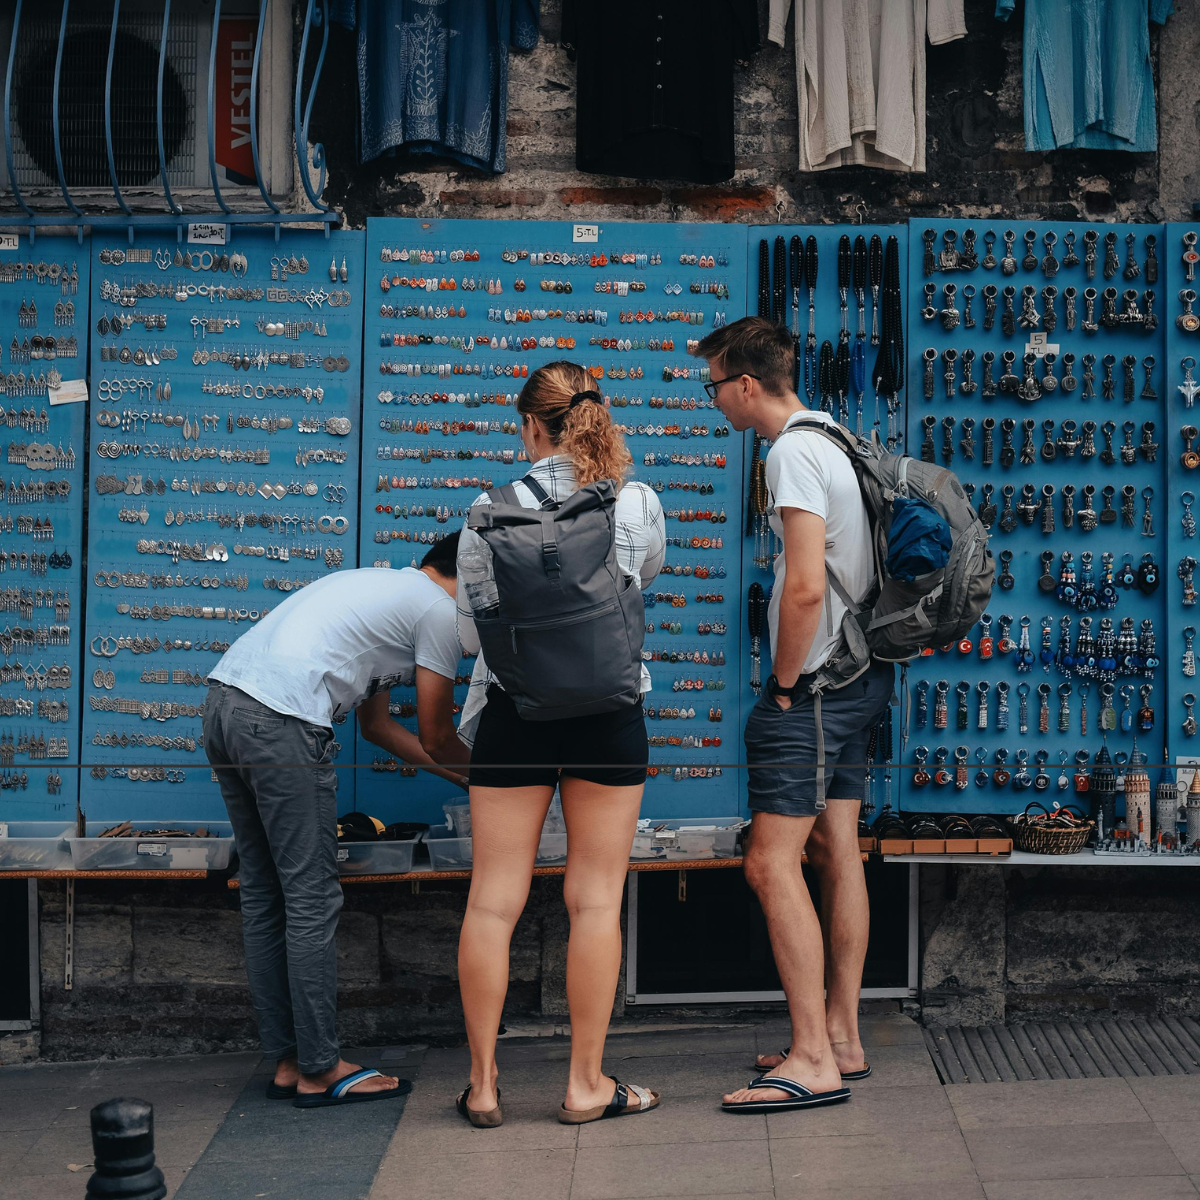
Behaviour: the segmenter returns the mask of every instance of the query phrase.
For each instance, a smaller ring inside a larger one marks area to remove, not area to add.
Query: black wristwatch
[[[801,687],[799,679],[789,687],[783,687],[779,682],[776,675],[772,673],[767,680],[767,692],[772,697],[783,696],[794,702]]]

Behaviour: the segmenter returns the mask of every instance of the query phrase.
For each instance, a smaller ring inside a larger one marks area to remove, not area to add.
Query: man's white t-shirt
[[[810,512],[824,519],[826,526],[826,570],[832,569],[847,594],[857,601],[866,595],[874,577],[869,524],[857,479],[846,453],[817,432],[780,434],[767,455],[766,466],[770,527],[780,540],[783,536],[783,521],[778,509],[791,508]],[[841,640],[841,622],[848,609],[827,581],[823,613],[801,673],[808,674],[822,667]],[[772,658],[777,645],[779,611],[787,565],[782,549],[774,563],[775,579],[768,614]],[[785,423],[784,430],[800,419],[818,419],[834,425],[833,418],[820,411],[800,410]]]
[[[417,665],[453,680],[461,655],[454,599],[425,573],[413,568],[398,570],[367,568],[332,573],[293,593],[257,625],[240,636],[211,671],[208,677],[238,688],[275,711],[327,727],[379,691],[413,684]]]

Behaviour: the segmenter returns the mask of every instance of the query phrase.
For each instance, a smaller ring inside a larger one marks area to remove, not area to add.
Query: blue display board
[[[1154,665],[1171,644],[1164,624],[1175,565],[1166,560],[1168,527],[1179,524],[1178,502],[1168,494],[1167,462],[1177,457],[1177,434],[1164,423],[1164,391],[1174,391],[1174,374],[1163,370],[1165,329],[1169,324],[1162,226],[1042,222],[913,220],[910,224],[908,347],[909,373],[908,452],[950,466],[989,522],[998,583],[989,610],[990,632],[979,626],[962,642],[908,667],[902,752],[906,765],[928,758],[925,771],[905,770],[899,807],[916,810],[1017,812],[1031,799],[1074,799],[1069,777],[1077,760],[1092,760],[1104,741],[1119,762],[1137,745],[1151,762],[1162,761],[1167,708],[1166,672]],[[1018,788],[1021,758],[1028,759],[1029,788]],[[1017,648],[1000,647],[1005,617]],[[1098,645],[1078,644],[1082,626]],[[1105,561],[1111,562],[1114,585],[1106,584]],[[968,769],[956,772],[956,751]]]
[[[0,698],[0,820],[54,820],[73,817],[79,785],[79,724],[81,645],[83,640],[82,547],[89,253],[87,240],[40,236],[32,245],[25,234],[0,234],[0,415],[6,428],[6,452],[0,471]]]
[[[688,342],[745,313],[745,225],[720,225],[411,220],[381,218],[368,221],[369,298],[366,307],[361,561],[399,569],[419,560],[429,540],[459,527],[478,491],[522,476],[525,466],[514,404],[523,381],[537,365],[566,358],[588,366],[626,434],[635,465],[634,477],[654,485],[668,514],[666,570],[648,591],[646,649],[654,688],[646,701],[654,774],[648,783],[642,812],[653,817],[732,815],[739,808],[739,774],[717,766],[740,756],[740,494],[743,449],[703,393],[702,363],[688,355]],[[384,820],[441,820],[441,803],[462,794],[434,776],[403,777],[381,751],[360,739],[358,759],[379,769],[359,772],[359,807]],[[392,691],[392,712],[415,730],[413,688]],[[472,664],[464,660],[456,694],[461,704]]]
[[[1196,538],[1200,500],[1200,436],[1187,427],[1200,425],[1200,407],[1195,403],[1200,392],[1200,306],[1195,298],[1200,287],[1200,224],[1167,224],[1162,252],[1165,263],[1164,314],[1166,345],[1163,393],[1166,406],[1163,437],[1169,496],[1164,518],[1167,546],[1163,575],[1169,633],[1162,648],[1167,694],[1164,718],[1168,762],[1200,756],[1195,723],[1200,715],[1194,708],[1195,697],[1200,696],[1195,663],[1200,615],[1196,601],[1196,560],[1200,560],[1200,539]]]
[[[141,236],[132,246],[115,238],[94,238],[91,301],[90,499],[87,612],[88,659],[82,736],[92,768],[84,776],[82,801],[89,819],[221,818],[225,810],[200,745],[207,672],[236,638],[303,585],[337,568],[356,566],[361,396],[361,349],[365,234],[239,232],[225,245],[197,245]],[[337,728],[338,762],[352,761],[352,721]],[[353,807],[353,771],[339,771],[343,807]]]
[[[883,328],[883,283],[872,288],[871,249],[874,243],[878,260],[876,277],[880,281],[890,239],[895,239],[902,292],[908,271],[908,227],[904,225],[750,226],[747,265],[748,313],[776,317],[791,329],[797,347],[797,394],[811,408],[825,411],[862,436],[877,434],[883,443],[895,451],[904,451],[906,388],[889,391],[875,387]],[[756,437],[746,432],[743,479],[741,632],[744,662],[748,664],[739,683],[743,720],[757,701],[759,692],[751,686],[752,636],[747,613],[747,590],[758,582],[769,601],[774,580],[774,559],[781,547],[767,525],[765,513],[745,513],[751,499]],[[885,747],[878,744],[865,812],[894,800],[894,773],[884,768]],[[771,672],[771,646],[764,620],[756,680],[764,683]],[[847,365],[839,392],[837,371],[828,369],[844,343]],[[758,439],[757,456],[765,461],[771,443]],[[861,262],[857,283],[853,267],[856,244]]]

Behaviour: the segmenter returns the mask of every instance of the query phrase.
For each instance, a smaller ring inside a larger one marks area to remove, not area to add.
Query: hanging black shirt
[[[563,0],[562,43],[578,64],[577,103],[577,167],[586,172],[646,178],[670,178],[708,184],[729,179],[734,173],[733,80],[735,63],[745,64],[759,47],[757,0]]]

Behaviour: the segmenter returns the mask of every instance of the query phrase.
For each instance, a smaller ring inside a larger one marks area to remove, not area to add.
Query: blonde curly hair
[[[619,491],[632,467],[632,459],[621,434],[615,427],[593,379],[581,365],[557,360],[534,370],[518,396],[517,409],[524,418],[537,417],[543,422],[557,451],[573,460],[577,484],[582,487],[602,479],[612,479]]]

